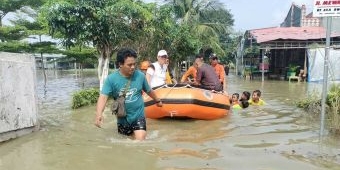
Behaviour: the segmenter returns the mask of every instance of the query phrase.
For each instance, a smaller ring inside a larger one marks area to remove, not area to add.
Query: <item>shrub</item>
[[[321,99],[315,95],[313,95],[309,97],[296,102],[297,107],[302,108],[308,112],[308,113],[319,114],[321,111]]]
[[[333,107],[334,106],[338,106],[340,105],[339,101],[340,95],[340,85],[332,85],[330,89],[327,96],[327,104]]]
[[[340,134],[340,85],[336,86],[337,85],[333,85],[330,89],[328,94],[327,97],[327,103],[331,106],[330,113],[330,131],[335,134]]]
[[[340,134],[340,85],[332,85],[327,95],[326,102],[326,111],[328,123],[328,126],[330,130],[333,134]],[[310,97],[299,101],[296,103],[297,107],[303,108],[304,109],[309,113],[317,114],[321,113],[321,99],[320,99],[314,95],[314,97]]]
[[[79,108],[83,106],[87,106],[97,102],[97,100],[99,96],[99,88],[88,88],[90,89],[86,89],[75,92],[72,97],[72,108],[74,109]]]

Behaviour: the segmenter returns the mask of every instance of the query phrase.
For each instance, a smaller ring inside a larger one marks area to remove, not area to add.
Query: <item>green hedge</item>
[[[75,109],[82,107],[83,106],[87,106],[96,103],[99,96],[99,88],[88,88],[90,89],[86,89],[75,92],[72,96],[72,108]]]

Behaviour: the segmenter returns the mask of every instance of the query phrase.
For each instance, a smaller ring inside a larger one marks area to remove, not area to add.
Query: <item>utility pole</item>
[[[325,112],[325,106],[328,90],[327,91],[328,81],[328,61],[330,50],[330,38],[332,17],[327,17],[327,23],[326,40],[325,55],[324,62],[324,66],[323,81],[322,96],[321,109],[320,132],[320,136],[323,136],[324,134],[324,130]]]
[[[322,141],[322,137],[324,134],[325,108],[326,98],[328,92],[327,88],[328,84],[328,60],[330,52],[330,41],[331,31],[332,21],[332,17],[340,17],[340,11],[337,9],[340,9],[340,5],[338,0],[314,0],[313,17],[326,17],[327,21],[326,34],[326,45],[325,49],[324,68],[323,79],[322,96],[320,124],[320,141]]]

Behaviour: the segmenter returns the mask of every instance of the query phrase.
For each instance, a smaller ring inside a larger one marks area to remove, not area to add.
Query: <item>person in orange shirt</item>
[[[194,65],[194,62],[193,65],[188,68],[188,69],[183,75],[180,82],[182,83],[187,82],[194,82],[196,81],[197,73],[197,69]],[[201,58],[199,59],[203,60],[203,55],[201,54],[197,54],[195,58]],[[191,80],[189,77],[189,76],[193,78]]]
[[[148,68],[150,65],[150,61],[145,61],[141,62],[140,67],[140,69],[145,75]]]
[[[214,69],[218,77],[220,82],[222,83],[220,84],[223,84],[225,76],[225,74],[224,67],[218,63],[218,56],[217,58],[216,54],[212,53],[214,54],[212,54],[209,56],[209,60],[211,65]]]
[[[194,66],[190,66],[186,72],[184,74],[181,79],[181,83],[188,82],[186,81],[192,82],[196,81],[197,70]],[[193,77],[193,80],[191,80],[190,81],[189,76]]]

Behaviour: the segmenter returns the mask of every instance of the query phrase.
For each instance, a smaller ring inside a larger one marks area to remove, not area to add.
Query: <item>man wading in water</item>
[[[136,61],[137,55],[135,51],[131,49],[120,49],[117,54],[117,62],[119,65],[119,70],[109,75],[106,79],[97,102],[95,125],[100,128],[103,121],[103,112],[109,96],[116,98],[125,91],[125,88],[127,88],[126,92],[125,103],[126,117],[117,117],[117,122],[118,132],[124,135],[131,136],[137,140],[144,140],[146,136],[146,123],[144,109],[144,101],[142,95],[142,91],[146,92],[153,100],[155,100],[157,106],[160,107],[163,105],[161,101],[150,87],[145,77],[144,73],[136,69]],[[129,81],[129,87],[126,86]]]

